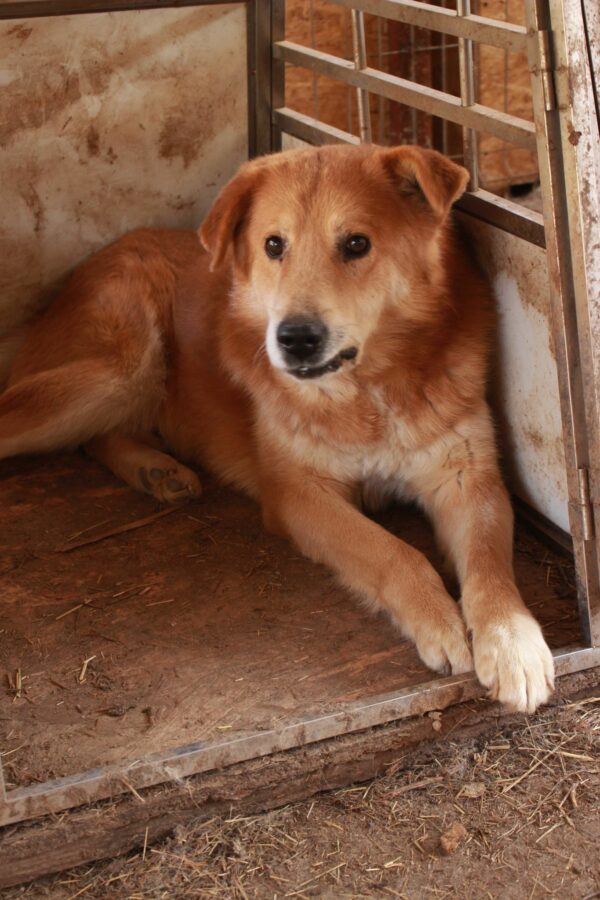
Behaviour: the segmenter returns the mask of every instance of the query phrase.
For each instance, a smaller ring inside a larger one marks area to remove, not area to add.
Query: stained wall
[[[537,510],[565,531],[569,532],[566,469],[558,381],[549,296],[549,284],[545,251],[515,236],[461,215],[461,221],[472,236],[472,247],[489,277],[495,294],[497,314],[497,336],[492,377],[492,397],[499,426],[498,432],[504,466],[513,491]]]
[[[76,262],[126,231],[137,226],[196,227],[217,192],[247,155],[246,12],[241,4],[179,10],[144,11],[0,22],[0,335],[41,303]]]

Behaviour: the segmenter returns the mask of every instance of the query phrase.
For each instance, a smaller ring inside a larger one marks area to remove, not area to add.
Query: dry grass
[[[5,898],[127,898],[133,900],[184,898],[345,898],[395,897],[402,898],[529,898],[600,898],[600,696],[550,710],[524,723],[518,731],[501,731],[486,740],[449,739],[418,755],[412,753],[395,761],[384,777],[258,816],[211,819],[178,829],[171,839],[126,858],[98,864],[7,893]]]

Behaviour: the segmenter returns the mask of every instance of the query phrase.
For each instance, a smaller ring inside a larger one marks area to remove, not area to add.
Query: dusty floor
[[[412,644],[402,639],[385,618],[372,615],[353,600],[328,571],[305,560],[287,543],[265,533],[255,504],[206,480],[202,499],[179,509],[158,509],[155,501],[127,488],[108,471],[79,454],[3,461],[0,491],[0,589],[0,746],[8,788],[24,786],[201,740],[234,739],[262,728],[277,727],[294,716],[323,713],[345,703],[431,680],[432,674],[420,661]],[[572,562],[551,552],[524,529],[518,529],[515,558],[517,578],[525,600],[542,623],[551,647],[561,647],[579,640]],[[412,509],[392,509],[379,518],[388,528],[424,551],[440,567],[429,525]]]
[[[201,897],[253,898],[314,897],[337,898],[393,897],[404,898],[507,898],[575,898],[589,900],[600,896],[600,696],[592,696],[524,720],[521,728],[501,731],[485,739],[449,739],[420,755],[397,759],[385,776],[368,784],[340,790],[257,817],[204,820],[178,830],[171,839],[127,857],[78,869],[27,887],[5,892],[5,900],[44,898],[168,898]]]

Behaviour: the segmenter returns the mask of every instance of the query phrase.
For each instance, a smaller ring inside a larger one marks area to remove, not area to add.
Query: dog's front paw
[[[445,593],[440,592],[439,598],[432,605],[431,601],[426,605],[434,607],[434,614],[429,616],[414,629],[412,636],[421,659],[429,668],[444,674],[460,674],[473,670],[473,661],[468,642],[465,625],[456,603]]]
[[[481,630],[473,632],[473,649],[476,673],[479,680],[489,691],[491,699],[498,700],[512,711],[533,713],[539,705],[547,702],[554,688],[554,668],[552,656],[542,634],[540,626],[526,610],[512,613],[501,620],[486,624]]]

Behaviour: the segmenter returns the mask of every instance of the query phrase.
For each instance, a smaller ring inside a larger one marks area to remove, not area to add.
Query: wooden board
[[[2,589],[0,664],[1,672],[0,738],[7,788],[23,786],[203,740],[244,734],[277,726],[299,716],[329,712],[341,704],[428,681],[432,674],[421,664],[412,645],[402,639],[387,618],[370,616],[324,569],[300,557],[291,545],[264,532],[254,503],[208,482],[203,499],[167,514],[142,527],[66,551],[68,547],[122,525],[135,523],[159,510],[154,501],[122,485],[110,473],[81,455],[6,461],[0,467],[0,582]],[[529,604],[544,622],[552,646],[564,646],[579,638],[571,566],[526,534],[519,534],[516,557],[518,579]],[[429,525],[412,510],[399,509],[382,516],[383,524],[425,551],[438,566]],[[16,696],[17,671],[23,688]]]
[[[474,701],[447,710],[437,718],[419,716],[379,728],[232,766],[224,770],[191,777],[184,782],[161,786],[144,791],[141,799],[132,794],[64,814],[0,831],[0,889],[94,860],[114,857],[137,848],[148,847],[169,835],[177,826],[218,815],[232,817],[254,814],[313,796],[324,790],[342,787],[376,777],[401,761],[406,772],[420,749],[429,747],[434,754],[436,743],[496,734],[498,729],[522,725],[523,717],[510,715],[496,704],[485,701]],[[568,699],[597,696],[600,679],[600,669],[561,678],[553,702],[559,704]],[[434,730],[435,721],[442,727]]]

